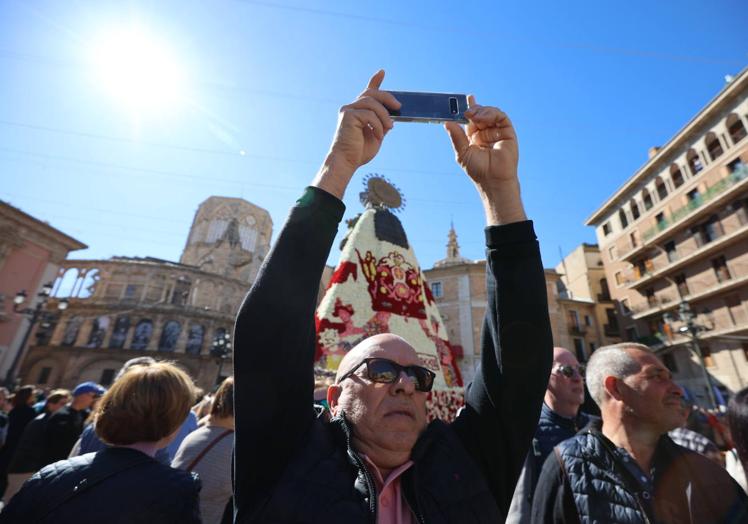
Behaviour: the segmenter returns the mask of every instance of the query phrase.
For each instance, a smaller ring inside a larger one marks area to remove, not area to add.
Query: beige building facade
[[[684,320],[677,315],[683,301],[698,314],[696,321],[700,343],[711,379],[724,392],[735,392],[748,384],[748,76],[747,69],[729,82],[721,92],[663,146],[651,149],[648,161],[587,220],[587,225],[595,227],[611,295],[617,305],[622,334],[625,339],[643,341],[660,350],[679,383],[687,387],[699,401],[706,402],[707,396],[700,366],[692,351]]]
[[[233,198],[210,197],[199,206],[180,263],[151,258],[114,257],[107,260],[82,260],[66,261],[61,265],[47,310],[56,311],[57,300],[68,299],[69,307],[37,330],[36,339],[21,367],[21,375],[25,382],[51,386],[72,387],[83,381],[90,380],[108,385],[123,363],[134,357],[146,356],[177,361],[190,373],[200,387],[208,390],[214,385],[220,369],[222,377],[231,374],[231,358],[221,360],[210,354],[214,344],[229,343],[237,311],[271,245],[272,223],[266,211],[248,202]]]
[[[599,247],[595,244],[583,243],[576,248],[557,265],[556,270],[560,277],[559,290],[559,299],[568,303],[572,301],[587,304],[585,315],[591,314],[595,322],[583,321],[578,319],[574,309],[569,309],[568,320],[570,330],[581,331],[575,327],[581,325],[588,339],[584,341],[587,355],[602,345],[616,344],[622,340],[614,303],[610,291]],[[575,341],[575,347],[580,346],[579,342]]]
[[[435,263],[433,268],[423,271],[447,329],[450,343],[456,348],[461,371],[465,384],[473,378],[481,354],[480,337],[487,304],[485,281],[486,260],[473,261],[460,256],[456,232],[451,228],[448,237],[446,257]],[[600,305],[591,299],[583,297],[571,297],[565,290],[560,273],[553,269],[544,269],[549,313],[554,344],[565,347],[575,352],[581,361],[585,361],[596,348],[615,339],[605,335],[605,324],[598,317]]]

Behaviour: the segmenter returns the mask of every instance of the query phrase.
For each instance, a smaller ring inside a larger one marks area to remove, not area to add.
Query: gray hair
[[[145,356],[147,357],[137,357],[129,360],[124,363],[122,367],[117,374],[114,379],[115,382],[121,378],[127,371],[136,366],[151,366],[157,362],[154,358]]]
[[[602,403],[605,397],[604,381],[606,377],[611,376],[622,379],[636,373],[641,369],[640,365],[627,350],[632,349],[653,353],[651,349],[646,345],[630,342],[626,342],[602,347],[593,352],[586,366],[586,383],[591,396],[598,406],[602,407]]]

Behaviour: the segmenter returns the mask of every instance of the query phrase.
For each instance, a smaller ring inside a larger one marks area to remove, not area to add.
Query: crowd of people
[[[109,522],[181,522],[232,523],[231,459],[233,444],[233,377],[224,380],[213,394],[203,394],[184,371],[174,364],[143,357],[127,361],[108,390],[92,382],[80,383],[73,391],[63,390],[46,391],[32,386],[22,386],[12,395],[0,388],[4,411],[0,417],[6,437],[0,451],[3,507],[0,511],[0,522],[85,522],[104,515]]]
[[[20,388],[12,395],[12,407],[0,422],[5,442],[0,454],[5,506],[0,522],[80,523],[93,522],[422,523],[524,522],[539,523],[748,523],[748,500],[743,472],[748,462],[748,389],[731,398],[725,425],[715,415],[689,407],[667,368],[648,347],[631,342],[603,347],[593,353],[585,370],[569,350],[553,347],[542,262],[532,223],[525,215],[517,172],[519,153],[516,132],[506,113],[470,99],[466,127],[452,121],[445,125],[457,162],[475,185],[486,215],[487,299],[479,367],[465,391],[465,404],[452,422],[426,419],[426,402],[436,379],[408,340],[386,332],[367,338],[347,352],[326,388],[314,387],[315,330],[313,318],[320,278],[344,210],[342,198],[354,172],[375,157],[394,124],[389,114],[401,106],[391,93],[380,89],[385,73],[380,70],[357,100],[341,108],[332,145],[319,172],[293,207],[238,314],[235,327],[234,373],[209,398],[197,393],[190,377],[174,364],[141,357],[127,363],[107,391],[93,383],[82,383],[71,392],[56,389],[41,403],[31,385]],[[584,403],[586,390],[594,403]]]

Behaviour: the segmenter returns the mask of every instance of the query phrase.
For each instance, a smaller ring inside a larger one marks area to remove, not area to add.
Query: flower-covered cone
[[[400,222],[392,213],[384,209],[368,208],[358,219],[346,238],[339,263],[315,315],[317,334],[316,360],[319,366],[335,371],[343,356],[353,347],[365,338],[380,333],[394,333],[404,338],[415,348],[424,365],[436,373],[434,391],[429,400],[430,415],[450,419],[462,402],[462,379],[439,312]]]

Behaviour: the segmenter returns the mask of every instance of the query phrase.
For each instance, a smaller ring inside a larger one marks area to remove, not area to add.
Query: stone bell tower
[[[261,264],[269,250],[272,231],[272,219],[267,211],[243,199],[212,196],[200,204],[194,218],[187,243],[180,259],[181,263],[196,266],[202,270],[249,283],[253,282]]]

